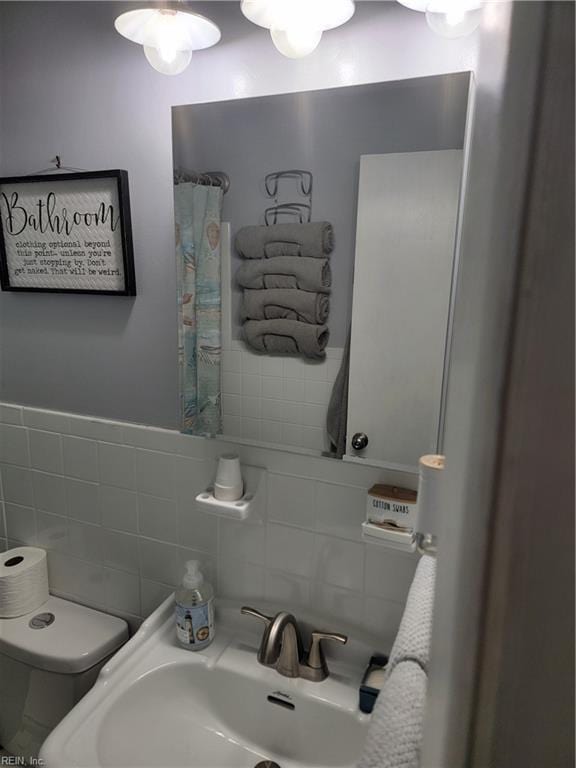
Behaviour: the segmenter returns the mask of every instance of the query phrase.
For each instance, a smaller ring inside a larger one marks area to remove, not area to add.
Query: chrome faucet
[[[321,682],[329,676],[329,672],[322,646],[321,641],[325,639],[345,644],[348,637],[342,634],[313,631],[309,652],[305,652],[299,627],[295,618],[291,613],[281,612],[274,617],[268,616],[252,608],[244,606],[241,610],[242,614],[249,615],[264,621],[265,627],[257,657],[260,664],[273,668],[280,674],[286,677],[295,678],[301,677],[313,682]]]

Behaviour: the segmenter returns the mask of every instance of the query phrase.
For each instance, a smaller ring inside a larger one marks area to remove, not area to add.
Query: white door
[[[461,149],[361,156],[360,168],[351,343],[347,454],[379,463],[416,466],[419,456],[436,450],[446,338],[463,154]],[[364,433],[368,438],[367,447],[356,452],[350,442],[356,433]]]

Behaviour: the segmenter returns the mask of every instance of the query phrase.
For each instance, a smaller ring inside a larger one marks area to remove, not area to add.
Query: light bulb
[[[144,46],[144,52],[147,60],[154,69],[164,75],[177,75],[184,71],[190,63],[192,56],[192,51],[176,51],[170,47],[161,49],[150,46]]]
[[[147,61],[160,73],[170,75],[180,74],[190,63],[192,51],[209,47],[216,44],[220,39],[220,30],[215,23],[204,17],[186,10],[142,8],[122,13],[114,22],[116,30],[124,37],[143,46]]]
[[[452,39],[468,35],[475,31],[481,22],[481,10],[477,0],[432,0],[428,5],[426,11],[426,17],[429,27],[436,33],[444,37]]]
[[[271,31],[271,36],[275,46],[280,53],[289,58],[295,59],[304,57],[310,54],[316,49],[320,42],[322,37],[322,32],[317,30],[311,29],[301,25],[297,27],[291,27],[287,29],[279,29],[273,28]]]

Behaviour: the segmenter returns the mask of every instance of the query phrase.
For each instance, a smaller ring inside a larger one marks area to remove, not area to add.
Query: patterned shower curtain
[[[207,186],[187,182],[176,184],[175,191],[176,249],[178,268],[179,344],[181,423],[181,431],[189,434],[211,436],[221,433],[221,282],[220,227],[223,189],[213,186]]]

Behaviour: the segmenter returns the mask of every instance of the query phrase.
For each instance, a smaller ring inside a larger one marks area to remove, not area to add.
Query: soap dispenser
[[[205,649],[214,639],[213,587],[205,581],[200,568],[200,563],[196,560],[191,560],[186,563],[186,572],[182,580],[181,586],[177,590],[175,595],[176,607],[176,633],[179,643],[187,649],[195,651]]]

